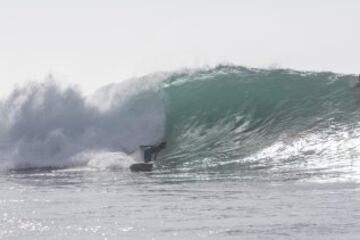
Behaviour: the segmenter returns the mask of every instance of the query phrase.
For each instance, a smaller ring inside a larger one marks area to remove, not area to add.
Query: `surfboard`
[[[153,169],[153,164],[151,163],[135,163],[130,166],[130,170],[133,172],[151,172]]]

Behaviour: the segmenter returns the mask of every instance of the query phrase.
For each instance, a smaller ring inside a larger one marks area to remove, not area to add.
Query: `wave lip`
[[[306,168],[304,162],[320,162],[323,166],[336,167],[327,153],[331,152],[341,158],[345,165],[350,163],[349,154],[341,154],[330,149],[336,146],[343,152],[349,153],[352,149],[342,145],[346,135],[355,139],[358,135],[354,133],[354,129],[359,129],[358,119],[359,119],[358,109],[360,97],[358,89],[354,89],[354,76],[337,74],[326,72],[304,72],[282,69],[269,70],[261,69],[254,69],[232,66],[220,66],[215,68],[190,72],[177,73],[168,78],[164,88],[167,111],[167,126],[166,137],[171,149],[168,149],[164,166],[189,171],[209,170],[214,171],[237,171],[251,167],[266,169],[277,169],[280,164],[284,169],[293,167]],[[332,139],[332,144],[328,144],[324,139]],[[357,150],[354,156],[360,156]]]
[[[0,155],[1,169],[12,169],[42,167],[52,168],[84,165],[95,166],[101,169],[105,166],[122,167],[142,157],[134,157],[139,145],[155,144],[163,140],[167,141],[167,148],[162,154],[158,163],[158,169],[176,169],[180,171],[194,171],[237,172],[251,169],[258,171],[268,171],[275,174],[281,172],[307,172],[316,169],[323,173],[337,171],[351,173],[358,172],[354,162],[360,155],[355,146],[360,133],[358,107],[360,103],[360,91],[354,87],[355,77],[351,75],[344,75],[325,72],[304,72],[282,69],[267,70],[232,66],[220,66],[213,68],[150,75],[144,77],[106,86],[98,90],[93,96],[85,97],[75,88],[64,88],[51,81],[43,83],[34,83],[14,90],[12,94],[0,103]]]

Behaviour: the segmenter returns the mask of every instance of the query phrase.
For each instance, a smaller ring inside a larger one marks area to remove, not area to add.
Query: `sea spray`
[[[161,98],[156,91],[148,88],[144,89],[129,89],[132,85],[118,91],[116,95],[109,94],[107,98],[119,98],[109,100],[104,97],[103,101],[112,102],[111,108],[106,109],[97,107],[102,103],[92,104],[75,88],[62,88],[53,81],[48,81],[43,83],[33,83],[23,87],[15,89],[11,95],[1,103],[1,113],[0,158],[2,168],[30,168],[75,166],[84,164],[84,157],[80,162],[76,156],[85,152],[121,152],[129,154],[135,152],[140,144],[153,144],[160,140],[163,135],[165,120],[165,114]],[[106,96],[106,90],[102,89],[100,93]]]
[[[60,88],[55,82],[35,83],[14,90],[12,94],[1,102],[0,145],[2,168],[63,167],[91,164],[105,168],[100,162],[102,158],[112,166],[118,161],[127,163],[118,166],[124,166],[136,160],[141,162],[141,154],[138,147],[143,144],[154,144],[163,140],[167,141],[167,148],[160,157],[156,169],[186,171],[242,172],[246,169],[267,169],[267,171],[287,171],[291,169],[302,172],[311,169],[319,169],[324,172],[332,171],[339,166],[349,172],[354,171],[354,160],[359,159],[359,152],[356,148],[360,134],[359,120],[360,92],[355,86],[355,76],[337,74],[326,72],[304,72],[282,69],[255,69],[233,66],[220,66],[213,68],[151,75],[106,86],[98,90],[94,95],[85,98],[76,88]]]

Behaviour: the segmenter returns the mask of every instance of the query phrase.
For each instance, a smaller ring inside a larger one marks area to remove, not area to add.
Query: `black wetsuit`
[[[146,149],[144,149],[144,162],[147,163],[151,161],[152,161],[153,151],[152,147],[146,147]],[[154,161],[156,159],[155,157]]]
[[[153,161],[155,161],[159,152],[166,147],[166,144],[167,143],[163,142],[158,145],[152,146],[141,146],[144,150],[144,162],[147,163]]]

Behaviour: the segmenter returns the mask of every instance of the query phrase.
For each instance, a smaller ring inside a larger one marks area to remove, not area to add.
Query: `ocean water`
[[[0,239],[358,239],[360,232],[360,129],[359,120],[360,90],[356,86],[356,76],[321,72],[305,72],[277,69],[273,70],[253,69],[237,66],[219,66],[214,68],[154,74],[103,87],[91,96],[83,96],[78,89],[60,86],[52,80],[42,83],[33,83],[16,89],[0,103],[0,233]],[[152,173],[131,173],[128,166],[142,160],[138,145],[154,144],[161,141],[168,142],[167,150],[162,151]]]

